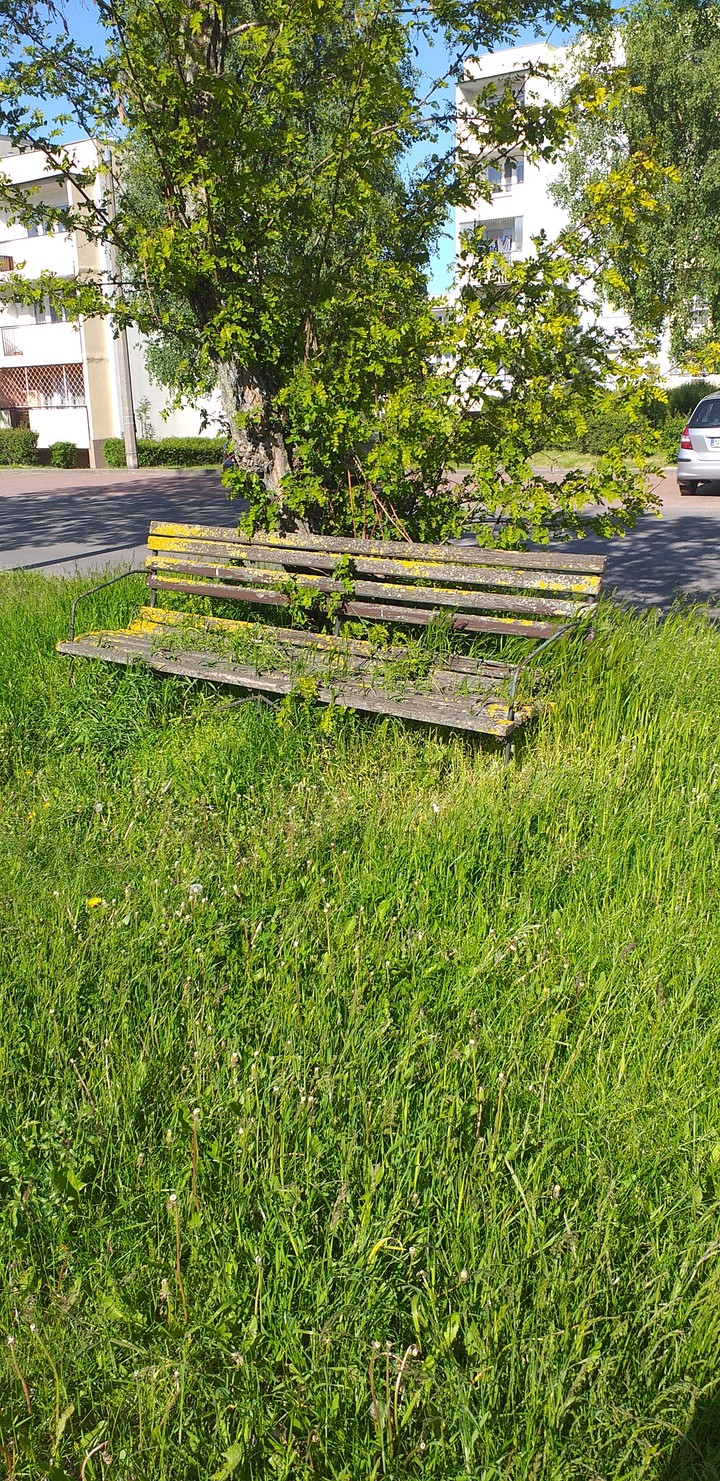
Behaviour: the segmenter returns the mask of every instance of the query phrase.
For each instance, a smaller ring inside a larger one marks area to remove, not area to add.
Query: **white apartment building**
[[[463,233],[481,226],[486,240],[512,260],[528,255],[532,250],[532,239],[543,231],[551,241],[568,223],[567,213],[551,196],[551,187],[560,174],[562,164],[528,159],[521,154],[514,154],[508,159],[499,158],[488,162],[487,177],[493,188],[491,200],[481,199],[472,208],[457,208],[455,214],[455,237],[456,259],[459,255]],[[464,76],[456,91],[457,140],[468,149],[479,149],[482,145],[468,134],[463,123],[472,109],[474,99],[486,89],[500,93],[509,85],[519,101],[538,104],[561,100],[571,49],[540,42],[494,52],[466,63]],[[600,314],[600,321],[605,329],[630,328],[628,315],[605,305]],[[539,64],[555,69],[553,77],[535,77],[530,70]],[[664,353],[660,358],[666,374],[670,368]]]
[[[488,159],[487,178],[493,187],[491,200],[479,199],[472,208],[455,209],[455,253],[458,261],[463,233],[481,226],[485,239],[513,260],[532,253],[532,238],[543,231],[551,241],[568,222],[566,211],[552,198],[551,189],[562,168],[562,162],[532,161],[516,153],[509,158]],[[478,95],[487,89],[498,94],[509,84],[519,99],[532,103],[560,101],[571,56],[571,49],[540,42],[494,52],[466,63],[464,75],[456,91],[457,141],[467,149],[481,149],[482,143],[468,134],[465,122]],[[687,379],[687,375],[671,362],[668,332],[663,333],[656,362],[661,378],[669,387]],[[602,327],[609,331],[632,329],[628,314],[604,304],[597,317]],[[554,77],[533,76],[531,69],[539,63],[554,69]],[[621,39],[616,39],[618,61],[622,58]]]
[[[74,442],[91,467],[104,466],[103,445],[106,438],[122,436],[121,395],[121,369],[118,347],[108,318],[86,318],[76,325],[66,321],[46,303],[33,308],[18,304],[0,304],[0,426],[28,425],[37,432],[39,449],[61,440]],[[10,224],[8,211],[0,207],[0,277],[14,270],[34,279],[44,270],[68,277],[84,269],[101,276],[108,270],[105,249],[78,231],[68,232]],[[128,333],[132,401],[136,410],[143,405],[155,436],[198,435],[202,429],[201,408],[173,412],[163,417],[169,394],[151,382],[146,370],[141,337]],[[34,201],[51,207],[74,205],[73,188],[51,167],[42,151],[13,149],[7,139],[0,136],[0,171],[15,184],[27,185]],[[99,162],[97,146],[87,139],[65,146],[82,169],[97,170]],[[211,417],[208,434],[218,430],[218,423]]]
[[[531,238],[542,230],[552,239],[566,223],[565,213],[550,197],[549,188],[557,174],[557,168],[544,161],[531,161],[517,153],[509,159],[498,158],[487,162],[487,178],[493,187],[492,200],[481,199],[473,207],[458,207],[455,216],[456,256],[459,251],[463,234],[480,226],[488,242],[512,259],[526,255],[531,249]],[[481,143],[468,134],[465,121],[472,112],[475,100],[487,89],[498,94],[509,86],[519,102],[538,103],[558,99],[562,88],[562,75],[555,80],[530,75],[529,68],[542,64],[562,69],[569,51],[543,42],[495,52],[468,62],[456,93],[458,142],[467,149],[480,149]]]

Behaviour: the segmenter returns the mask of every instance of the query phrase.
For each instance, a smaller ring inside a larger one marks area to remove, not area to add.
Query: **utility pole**
[[[122,424],[126,458],[126,467],[138,469],[137,437],[132,394],[132,387],[129,352],[126,329],[122,328],[119,333],[117,341],[117,362]]]
[[[117,364],[123,437],[125,446],[126,466],[133,469],[138,469],[137,437],[133,401],[129,350],[126,328],[119,329],[117,340]],[[112,151],[108,148],[106,162],[108,171],[110,198],[110,220],[114,218],[116,210],[115,190]],[[110,247],[110,259],[114,270],[117,262],[117,253],[116,248]]]

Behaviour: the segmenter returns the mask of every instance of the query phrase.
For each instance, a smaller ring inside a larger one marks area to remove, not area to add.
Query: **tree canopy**
[[[674,358],[692,368],[712,369],[720,363],[720,241],[717,226],[720,209],[720,12],[703,0],[639,0],[622,24],[600,34],[589,52],[585,47],[578,56],[581,70],[590,62],[606,89],[604,106],[581,118],[559,193],[572,216],[586,213],[595,185],[640,156],[652,160],[656,168],[653,188],[661,210],[640,224],[639,253],[627,251],[627,242],[599,222],[598,244],[615,266],[614,298],[628,308],[637,327],[658,336],[667,324]]]
[[[562,495],[540,484],[528,462],[543,422],[582,417],[581,399],[609,374],[624,379],[616,347],[587,326],[586,302],[577,284],[591,272],[586,235],[577,230],[552,250],[541,242],[533,266],[502,261],[478,238],[468,243],[459,288],[448,311],[438,315],[428,295],[426,269],[433,244],[450,205],[488,196],[487,161],[520,152],[550,155],[565,137],[570,109],[518,99],[511,88],[479,97],[470,127],[477,148],[458,147],[447,132],[455,101],[447,85],[423,86],[414,61],[419,38],[441,35],[451,56],[449,79],[459,74],[468,55],[514,41],[520,27],[558,23],[596,28],[608,19],[607,0],[508,0],[478,5],[467,0],[401,4],[394,0],[205,0],[95,0],[108,40],[102,55],[78,47],[63,29],[61,11],[20,0],[3,0],[5,65],[0,88],[0,125],[19,149],[38,146],[73,187],[74,206],[60,213],[61,223],[103,243],[112,256],[102,278],[6,282],[3,296],[55,294],[72,313],[112,313],[116,324],[135,324],[150,337],[179,394],[194,396],[218,386],[237,453],[234,488],[250,500],[250,522],[275,525],[302,519],[321,527],[443,537],[467,516],[447,468],[471,466],[480,501],[511,513],[516,534],[575,530],[589,490],[570,480]],[[46,118],[53,107],[96,139],[106,162],[96,178],[79,170]],[[593,488],[620,526],[632,521],[644,498],[617,461]],[[39,208],[6,181],[0,193],[23,221]],[[638,368],[628,362],[625,382],[630,397]],[[107,188],[107,170],[117,180],[113,201]],[[44,99],[43,109],[28,107],[28,95]]]

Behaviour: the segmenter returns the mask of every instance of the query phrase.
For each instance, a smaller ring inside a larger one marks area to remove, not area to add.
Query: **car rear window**
[[[689,424],[692,427],[720,426],[720,397],[700,402],[690,417]]]

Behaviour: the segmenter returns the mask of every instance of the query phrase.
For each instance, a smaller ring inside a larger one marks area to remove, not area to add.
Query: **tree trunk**
[[[262,379],[251,374],[235,361],[227,361],[219,364],[217,379],[223,410],[230,424],[233,449],[239,466],[247,472],[258,476],[267,490],[275,496],[282,512],[283,500],[282,479],[292,471],[281,425],[273,409],[270,387]]]

